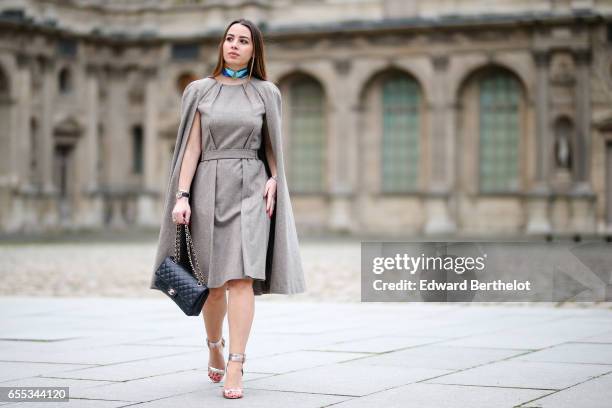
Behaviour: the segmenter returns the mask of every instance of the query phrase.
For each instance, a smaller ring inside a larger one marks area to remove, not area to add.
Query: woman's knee
[[[227,283],[222,286],[217,288],[209,288],[209,290],[208,299],[217,300],[223,299],[225,295]]]
[[[252,278],[245,278],[243,279],[233,279],[228,281],[227,284],[229,290],[248,290],[246,289],[252,288]]]

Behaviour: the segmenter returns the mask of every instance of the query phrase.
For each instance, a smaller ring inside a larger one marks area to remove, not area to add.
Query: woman
[[[230,22],[219,46],[218,63],[211,76],[191,82],[183,93],[180,125],[170,170],[170,176],[155,265],[159,265],[165,256],[173,254],[177,224],[190,224],[195,254],[210,291],[203,308],[203,314],[209,351],[209,376],[214,383],[225,377],[223,396],[227,398],[242,398],[242,376],[246,345],[254,314],[254,296],[267,293],[290,294],[305,292],[305,286],[295,224],[285,177],[281,132],[281,95],[276,85],[266,80],[263,39],[260,31],[250,20],[241,19]],[[230,339],[228,361],[224,362],[222,328],[227,310]],[[150,288],[161,290],[155,286],[153,273]]]

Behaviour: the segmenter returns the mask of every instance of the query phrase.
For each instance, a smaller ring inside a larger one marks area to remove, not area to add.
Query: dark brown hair
[[[223,45],[228,32],[232,25],[238,23],[243,25],[250,29],[253,48],[253,53],[251,59],[249,59],[248,66],[250,70],[253,67],[249,74],[249,81],[251,75],[262,80],[267,80],[265,65],[265,56],[263,36],[259,28],[254,23],[247,19],[240,18],[229,23],[222,37],[218,46],[218,61],[212,73],[209,77],[214,77],[221,74],[224,66],[223,53]],[[253,62],[253,56],[255,59]]]

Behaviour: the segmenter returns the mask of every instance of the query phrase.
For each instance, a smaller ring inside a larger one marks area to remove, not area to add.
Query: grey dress
[[[228,85],[217,81],[198,104],[201,119],[202,139],[202,154],[192,184],[193,196],[198,196],[197,189],[202,189],[204,194],[214,194],[214,210],[205,208],[196,202],[191,203],[191,224],[195,242],[210,242],[210,248],[199,248],[207,254],[208,264],[200,265],[208,274],[208,288],[220,287],[228,280],[249,277],[265,281],[266,273],[266,250],[268,243],[271,222],[265,210],[266,202],[263,195],[268,176],[263,162],[256,154],[263,142],[262,137],[265,109],[263,102],[254,92],[248,92],[244,84]],[[212,224],[210,229],[206,228],[206,222]],[[201,238],[200,234],[212,234]]]
[[[266,179],[257,160],[242,160],[242,183],[241,230],[240,236],[242,247],[243,265],[249,265],[245,270],[258,270],[265,255],[265,281],[253,279],[253,290],[255,295],[270,294],[295,294],[304,292],[306,288],[297,232],[286,178],[283,149],[282,120],[282,95],[275,83],[252,76],[243,88],[252,109],[252,114],[258,116],[262,114],[264,122],[261,129],[265,141],[256,154],[263,163],[267,176],[271,174],[268,154],[273,153],[278,178],[276,200],[271,220],[261,217],[265,205],[259,197],[263,195]],[[179,176],[191,129],[197,112],[203,113],[202,140],[210,140],[211,131],[206,122],[206,116],[221,89],[219,83],[210,76],[193,81],[184,89],[181,101],[180,119],[175,146],[169,169],[169,178],[165,193],[157,249],[151,273],[149,288],[162,291],[168,290],[157,285],[157,270],[166,257],[173,256],[175,250],[176,226],[172,219],[172,212],[176,202],[175,194],[179,187]],[[203,274],[210,272],[215,276],[221,269],[211,262],[215,224],[215,202],[217,198],[223,200],[222,196],[217,194],[217,184],[221,185],[222,179],[217,180],[217,168],[220,161],[206,160],[198,165],[191,187],[191,232],[194,239],[194,247]],[[211,144],[206,147],[205,158],[222,157],[255,158],[251,149],[217,149]],[[217,263],[222,261],[223,251],[215,259]],[[269,231],[269,236],[266,247],[265,240]],[[220,175],[225,174],[219,165]]]

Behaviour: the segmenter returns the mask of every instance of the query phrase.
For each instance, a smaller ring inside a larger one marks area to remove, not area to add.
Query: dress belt
[[[226,159],[240,158],[251,159],[258,159],[258,154],[257,156],[258,149],[248,149],[232,148],[230,149],[224,149],[210,150],[203,152],[201,157],[200,162],[209,160]]]

